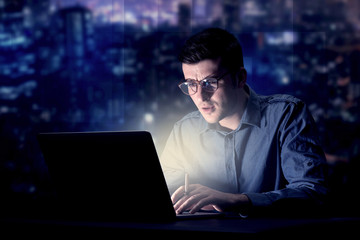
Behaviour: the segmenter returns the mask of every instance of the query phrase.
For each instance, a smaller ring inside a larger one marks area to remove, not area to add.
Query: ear
[[[234,85],[238,88],[243,88],[246,82],[247,78],[247,73],[245,69],[245,68],[242,67],[238,72],[236,75],[236,85]]]

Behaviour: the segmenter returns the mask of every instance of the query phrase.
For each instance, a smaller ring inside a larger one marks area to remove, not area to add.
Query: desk
[[[152,237],[186,237],[191,239],[200,236],[204,237],[209,236],[214,237],[221,236],[221,239],[229,239],[233,238],[242,239],[262,239],[270,237],[276,237],[276,239],[305,237],[308,239],[315,235],[320,235],[324,239],[338,235],[346,238],[346,236],[357,236],[360,228],[360,218],[349,217],[333,218],[307,218],[296,219],[274,218],[253,218],[245,219],[230,217],[228,218],[202,219],[189,219],[168,223],[142,223],[120,222],[86,222],[74,221],[15,218],[0,219],[0,227],[2,234],[6,233],[14,237],[25,237],[33,236],[38,238],[42,237],[50,239],[59,237],[80,236],[83,240],[86,236],[92,238],[98,236],[102,239],[112,236],[129,236],[134,237],[145,236],[149,239]]]

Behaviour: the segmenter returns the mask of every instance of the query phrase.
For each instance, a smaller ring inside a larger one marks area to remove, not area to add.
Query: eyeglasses
[[[218,88],[218,81],[231,72],[225,72],[224,74],[219,77],[215,78],[216,77],[209,77],[199,81],[191,79],[186,80],[186,81],[181,83],[178,85],[184,94],[188,95],[192,95],[196,93],[198,89],[198,86],[201,86],[202,90],[206,91],[207,92],[215,92]]]

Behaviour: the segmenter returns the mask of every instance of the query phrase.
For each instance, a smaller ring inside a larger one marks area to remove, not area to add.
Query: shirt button
[[[231,170],[230,164],[226,164],[226,168],[228,172],[229,171]]]

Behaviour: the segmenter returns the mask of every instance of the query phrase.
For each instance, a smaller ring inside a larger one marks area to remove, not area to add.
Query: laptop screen
[[[51,179],[56,190],[58,203],[64,214],[91,219],[130,220],[171,220],[175,218],[175,214],[153,141],[150,133],[143,131],[127,132],[94,132],[72,133],[44,133],[38,135],[38,140],[48,167]],[[149,208],[156,209],[156,214],[148,215]]]

